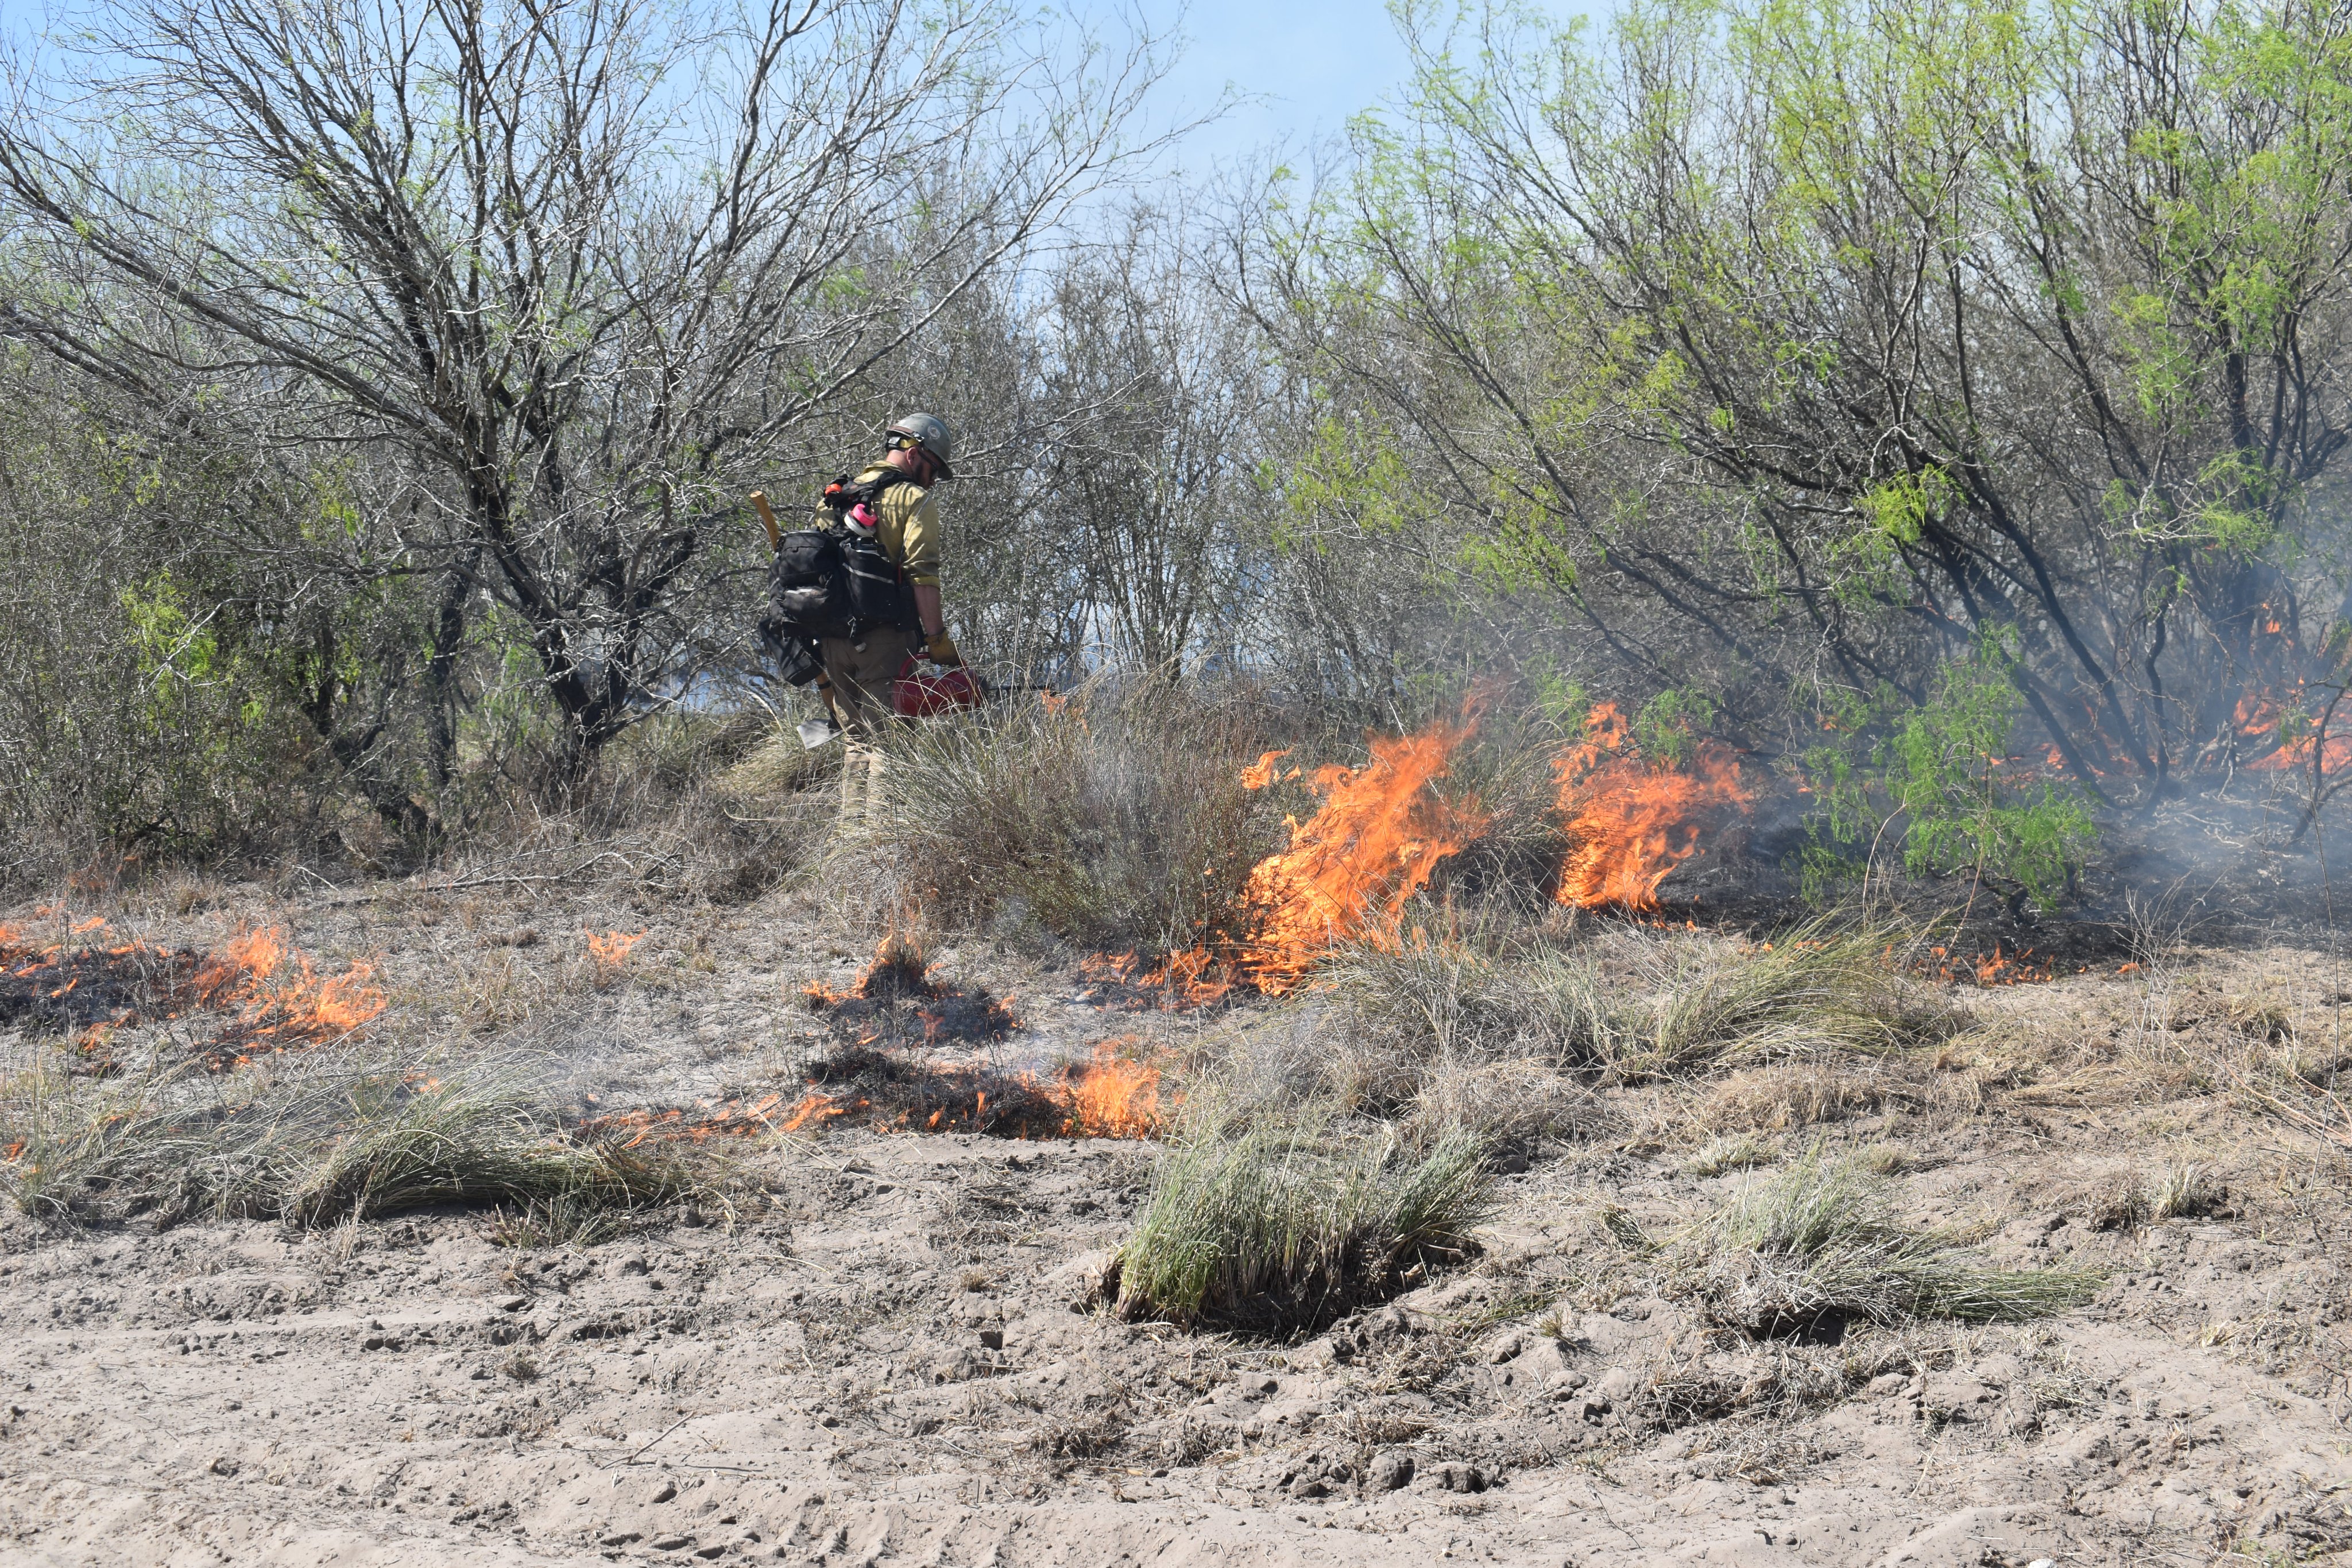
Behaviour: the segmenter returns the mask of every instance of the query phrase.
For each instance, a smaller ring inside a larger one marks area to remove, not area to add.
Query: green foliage
[[[17,364],[0,366],[0,873],[82,862],[94,854],[205,855],[234,848],[286,811],[285,782],[299,774],[300,735],[236,612],[223,608],[194,554],[171,526],[178,508],[220,503],[223,481],[217,466],[187,451],[155,452],[116,438],[99,411],[58,398],[56,386]]]
[[[1859,692],[1867,741],[1849,758],[1885,809],[1893,793],[1914,867],[1975,867],[2050,897],[2084,821],[2060,791],[2005,795],[1969,758],[2005,723],[2002,696],[1941,682],[1927,626],[1996,621],[2037,629],[2007,653],[2081,749],[2183,762],[2181,714],[2225,710],[2249,680],[2243,653],[2203,631],[2283,591],[2308,604],[2340,595],[2352,535],[2314,496],[2338,456],[2341,393],[2322,367],[2352,286],[2352,39],[2326,7],[2002,0],[1633,0],[1600,30],[1559,26],[1523,5],[1402,8],[1417,69],[1412,96],[1356,138],[1357,167],[1276,217],[1297,360],[1328,420],[1381,433],[1384,491],[1443,506],[1474,583],[1498,601],[1540,597],[1582,644],[1579,675],[1599,686],[1706,684],[1751,737],[1769,735],[1826,678]],[[1841,870],[1829,852],[1809,861],[1817,885]],[[1935,710],[1901,723],[1896,691]]]
[[[1990,631],[1967,658],[1951,662],[1940,672],[1928,701],[1914,706],[1885,688],[1868,700],[1830,695],[1822,722],[1833,738],[1808,749],[1804,757],[1830,839],[1802,851],[1801,868],[1808,897],[1823,898],[1836,882],[1864,868],[1840,844],[1876,844],[1899,821],[1904,864],[1916,876],[1962,874],[2013,885],[2044,909],[2052,907],[2097,832],[2082,794],[2047,780],[2020,781],[2007,755],[2020,703],[2011,639]]]
[[[1677,768],[1687,764],[1696,749],[1697,740],[1715,721],[1718,711],[1717,704],[1704,693],[1669,688],[1655,694],[1637,713],[1631,727],[1634,744],[1643,757]]]

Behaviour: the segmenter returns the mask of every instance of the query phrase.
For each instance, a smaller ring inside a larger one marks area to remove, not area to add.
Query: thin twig
[[[607,1469],[634,1462],[645,1453],[688,1423],[693,1418],[689,1416],[682,1417],[671,1427],[625,1458],[600,1465],[599,1469]]]

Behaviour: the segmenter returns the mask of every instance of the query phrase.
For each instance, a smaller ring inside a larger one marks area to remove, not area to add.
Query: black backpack
[[[876,629],[904,629],[919,623],[912,591],[902,569],[890,561],[869,529],[852,528],[849,518],[862,508],[870,516],[889,486],[911,481],[893,469],[863,483],[844,475],[826,486],[817,526],[782,534],[769,573],[770,615],[759,626],[763,638],[785,648],[789,665],[803,663],[790,658],[791,644],[829,638],[858,639]],[[798,685],[793,670],[786,670],[786,680]]]

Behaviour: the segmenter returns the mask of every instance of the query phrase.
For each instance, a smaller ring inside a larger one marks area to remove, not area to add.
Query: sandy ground
[[[524,1563],[766,1560],[829,1564],[1436,1563],[1985,1565],[2352,1562],[2352,1163],[2247,1110],[2196,1062],[2251,997],[2336,1016],[2325,961],[2275,948],[2185,957],[2174,975],[2084,975],[1964,998],[1979,1025],[1943,1052],[1792,1115],[1780,1080],[1600,1093],[1584,1127],[1508,1176],[1481,1257],[1300,1343],[1273,1344],[1116,1322],[1092,1291],[1150,1182],[1149,1144],[843,1131],[730,1141],[737,1214],[692,1211],[588,1249],[522,1246],[497,1216],[446,1210],[299,1235],[260,1221],[87,1228],[13,1214],[0,1220],[0,1554],[5,1563]],[[213,886],[83,910],[0,915],[32,925],[99,911],[148,942],[215,947],[241,925],[279,920],[324,971],[366,960],[391,999],[376,1037],[445,1059],[546,1052],[550,1102],[593,1113],[790,1092],[831,1026],[801,1000],[809,981],[847,986],[866,956],[779,894],[731,911],[541,900],[528,888],[360,898]],[[1976,1226],[1995,1259],[2106,1270],[2091,1306],[2028,1325],[1856,1327],[1836,1344],[1736,1343],[1665,1295],[1596,1218],[1615,1205],[1654,1230],[1697,1216],[1757,1174],[1685,1175],[1696,1142],[1742,1124],[1786,1154],[1810,1139],[1897,1146],[1901,1204],[1923,1224]],[[1120,1010],[1073,968],[971,948],[934,954],[934,971],[1009,998],[1021,1027],[985,1049],[1007,1064],[1051,1063],[1114,1036],[1190,1042],[1236,1019]],[[2103,1197],[2170,1162],[2195,1159],[2227,1193],[2197,1218],[2115,1224]],[[582,933],[644,929],[623,973],[599,974]],[[61,1038],[21,1023],[0,1044],[16,1069]]]

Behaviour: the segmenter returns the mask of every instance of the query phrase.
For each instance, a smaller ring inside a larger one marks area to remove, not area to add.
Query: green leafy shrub
[[[1969,658],[1947,664],[1927,703],[1913,706],[1887,688],[1872,699],[1832,702],[1829,721],[1839,739],[1808,750],[1805,760],[1827,807],[1822,823],[1829,841],[1810,846],[1801,864],[1810,894],[1819,899],[1835,881],[1868,871],[1835,845],[1876,843],[1899,821],[1903,862],[1913,875],[1943,877],[1964,874],[1998,887],[2012,901],[2053,908],[2097,833],[2082,792],[2047,781],[2024,785],[2003,776],[2020,702],[2010,636],[1990,631]]]

